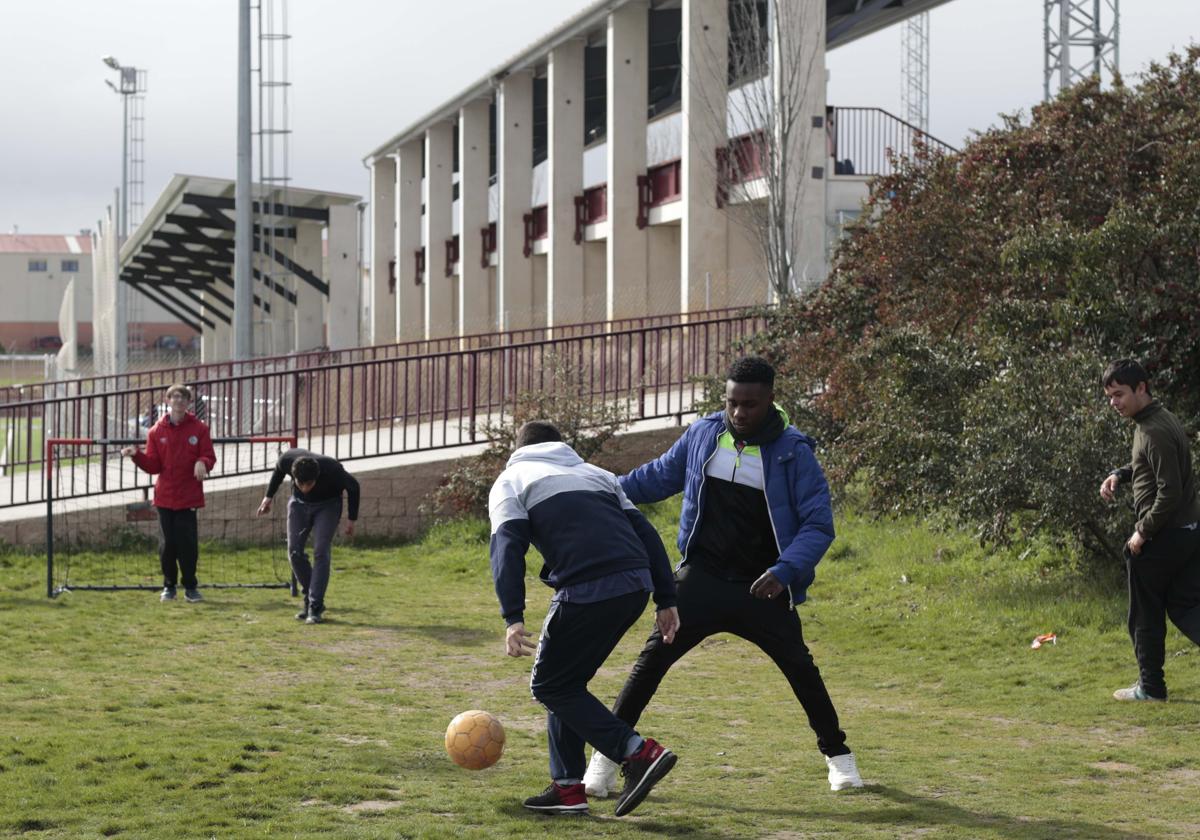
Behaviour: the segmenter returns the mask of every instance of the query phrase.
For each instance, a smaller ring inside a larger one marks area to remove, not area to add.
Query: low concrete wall
[[[369,463],[347,462],[347,468],[360,482],[361,498],[357,533],[365,537],[409,538],[418,535],[429,523],[429,517],[420,511],[459,458],[446,459],[371,469]],[[281,526],[269,518],[255,517],[269,473],[259,479],[239,479],[234,489],[208,489],[205,508],[200,515],[200,539],[260,543],[279,537]],[[84,544],[111,542],[129,528],[148,536],[157,536],[157,518],[152,507],[126,498],[119,504],[98,506],[91,500],[85,510],[56,525],[56,542],[65,537]],[[682,434],[683,426],[624,434],[612,439],[595,462],[620,475],[662,453]],[[45,546],[46,527],[43,506],[34,513],[33,507],[28,519],[0,522],[0,540],[8,544],[29,547]],[[289,492],[287,482],[275,498],[275,518],[284,516]]]

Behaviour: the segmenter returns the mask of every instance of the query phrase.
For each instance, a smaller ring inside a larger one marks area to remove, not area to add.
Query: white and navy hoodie
[[[525,554],[532,543],[545,559],[539,578],[554,590],[639,569],[649,569],[654,590],[654,601],[660,609],[675,605],[675,587],[669,559],[656,531],[625,495],[613,474],[583,461],[571,447],[558,441],[523,446],[515,451],[490,491],[489,508],[491,523],[490,555],[492,572],[503,618],[509,624],[522,622],[525,598]]]

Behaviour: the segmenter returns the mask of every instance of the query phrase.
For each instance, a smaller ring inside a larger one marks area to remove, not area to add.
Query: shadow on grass
[[[1085,838],[1089,840],[1140,840],[1150,835],[1135,834],[1101,825],[1072,819],[1022,819],[1005,813],[975,811],[952,804],[944,799],[919,796],[896,788],[880,785],[870,785],[866,790],[891,801],[903,807],[865,810],[849,815],[830,815],[832,819],[840,819],[860,823],[940,825],[950,825],[973,831],[985,831],[1014,840],[1041,840],[1045,838]]]
[[[586,815],[557,815],[534,812],[524,808],[518,801],[501,806],[496,810],[511,818],[521,820],[529,825],[529,835],[553,829],[555,836],[564,836],[570,833],[569,829],[574,826],[580,836],[594,836],[598,825],[624,823],[640,832],[667,837],[684,837],[697,840],[728,840],[729,834],[714,832],[699,819],[690,819],[672,815],[667,822],[653,819],[652,803],[647,803],[647,807],[640,807],[634,814],[621,818],[616,817],[608,810],[599,812],[593,809]]]

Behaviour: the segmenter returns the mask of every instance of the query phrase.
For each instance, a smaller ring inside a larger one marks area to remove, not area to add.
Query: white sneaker
[[[828,778],[831,790],[838,791],[850,788],[860,788],[864,786],[856,764],[856,760],[853,752],[848,754],[825,758],[828,768]]]
[[[603,798],[619,793],[617,780],[619,765],[609,759],[598,750],[594,750],[591,760],[583,779],[586,794],[592,797]]]

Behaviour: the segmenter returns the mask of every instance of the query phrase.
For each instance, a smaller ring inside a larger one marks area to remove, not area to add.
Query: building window
[[[48,262],[44,259],[30,259],[28,262],[28,272],[48,272]]]
[[[542,76],[533,79],[532,90],[532,165],[536,166],[548,159],[548,77]]]
[[[61,261],[61,271],[65,273],[79,273],[79,260],[69,260],[65,259]]]
[[[653,117],[667,112],[677,107],[681,100],[681,9],[652,9],[649,15],[648,117]]]
[[[586,46],[584,57],[584,146],[604,140],[606,135],[607,81],[607,46]]]

